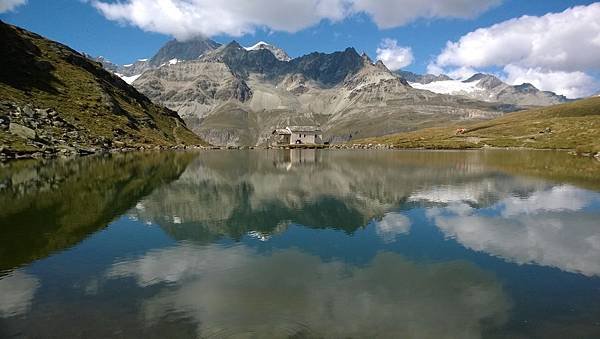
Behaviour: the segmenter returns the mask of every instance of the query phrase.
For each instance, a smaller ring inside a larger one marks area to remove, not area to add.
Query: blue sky
[[[538,66],[530,61],[508,60],[505,64],[513,64],[519,67],[507,70],[504,63],[486,62],[457,61],[456,54],[448,64],[436,62],[436,58],[444,51],[447,41],[457,42],[462,37],[470,32],[525,15],[541,17],[549,13],[560,13],[574,6],[594,4],[594,1],[573,1],[555,0],[533,1],[511,0],[488,0],[492,5],[464,19],[462,14],[454,15],[451,9],[445,11],[451,14],[427,15],[416,15],[396,24],[382,23],[383,19],[377,19],[377,10],[355,11],[340,16],[329,13],[306,20],[291,28],[284,23],[265,18],[252,23],[247,27],[228,27],[209,33],[214,40],[223,43],[236,39],[243,45],[251,45],[260,39],[283,47],[293,58],[314,51],[331,52],[351,46],[370,55],[373,59],[377,59],[377,49],[384,39],[394,39],[398,46],[411,49],[413,62],[401,68],[421,73],[434,69],[433,64],[445,72],[463,75],[460,70],[468,72],[475,70],[497,73],[505,79],[534,77],[524,70],[537,70],[536,77],[542,77],[549,72],[571,74],[578,72],[587,75],[581,81],[586,83],[586,91],[600,90],[598,86],[599,65],[591,61],[582,62],[581,67],[546,65]],[[89,1],[75,0],[29,0],[24,4],[0,14],[0,20],[17,25],[66,44],[75,49],[94,55],[102,55],[116,63],[125,64],[137,59],[150,57],[173,35],[196,34],[174,27],[172,22],[165,23],[163,28],[153,29],[128,19],[109,20],[110,15],[101,11]],[[543,84],[543,79],[537,86],[553,90],[559,87]],[[222,33],[238,29],[242,30],[233,34]],[[24,0],[0,0],[0,2],[18,2]],[[203,0],[170,0],[175,2],[198,1]],[[101,0],[110,5],[115,1]],[[432,4],[436,6],[436,0],[429,0]],[[147,30],[163,31],[161,33],[151,32]],[[386,0],[391,3],[391,12],[394,1]],[[192,20],[189,28],[196,24]],[[133,13],[118,14],[126,16]]]

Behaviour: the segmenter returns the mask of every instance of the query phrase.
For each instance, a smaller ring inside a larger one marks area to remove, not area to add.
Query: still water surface
[[[600,162],[549,152],[305,151],[218,151],[195,154],[185,153],[145,154],[36,162],[14,162],[0,166],[0,337],[105,338],[109,337],[184,338],[206,337],[267,338],[304,337],[467,338],[600,338]]]

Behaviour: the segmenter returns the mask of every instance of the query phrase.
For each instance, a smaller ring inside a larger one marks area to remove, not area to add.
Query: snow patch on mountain
[[[412,87],[417,89],[428,90],[435,93],[452,95],[456,95],[467,94],[486,90],[479,86],[480,81],[465,82],[458,80],[446,80],[444,81],[435,81],[427,84],[415,83],[409,83]]]
[[[269,43],[262,41],[260,41],[255,44],[255,45],[249,47],[245,47],[243,48],[249,51],[252,50],[258,50],[264,48],[263,46],[271,45]]]
[[[122,74],[118,73],[116,73],[114,74],[120,77],[120,78],[126,82],[126,83],[131,84],[141,76],[143,74],[139,74],[131,76],[126,76]]]
[[[291,60],[291,57],[282,49],[278,47],[263,41],[258,42],[252,46],[248,47],[244,47],[244,49],[248,51],[252,51],[264,49],[268,50],[278,59],[286,62]]]

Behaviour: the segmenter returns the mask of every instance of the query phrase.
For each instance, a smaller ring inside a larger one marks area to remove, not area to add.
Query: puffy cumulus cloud
[[[197,35],[211,36],[221,34],[237,36],[252,32],[258,28],[264,28],[277,31],[295,32],[314,25],[323,20],[338,21],[357,13],[367,13],[380,28],[400,26],[419,18],[439,18],[443,17],[468,18],[475,16],[501,2],[501,0],[419,0],[282,0],[278,1],[264,0],[223,0],[219,1],[205,0],[127,0],[116,2],[111,2],[104,0],[91,0],[92,4],[102,12],[107,18],[135,25],[145,30],[167,34],[183,39]]]
[[[0,0],[0,13],[2,13],[14,10],[17,7],[23,5],[27,3],[27,0]]]
[[[343,19],[348,14],[349,8],[344,0],[283,0],[279,1],[261,0],[248,1],[244,0],[223,0],[219,1],[205,0],[130,0],[115,3],[95,0],[91,3],[109,19],[128,23],[139,27],[145,30],[172,35],[179,39],[184,39],[198,35],[211,36],[221,34],[236,36],[254,32],[258,28],[263,27],[279,31],[294,32],[313,25],[324,19],[335,21]]]
[[[577,98],[589,96],[593,94],[600,88],[600,84],[591,76],[581,71],[570,72],[562,71],[550,71],[539,68],[524,68],[513,65],[508,65],[503,69],[506,74],[505,81],[512,84],[532,83],[535,87],[545,90],[562,94],[569,98]]]
[[[540,67],[548,69],[567,71],[574,71],[583,69],[600,68],[600,59],[596,57],[600,52],[600,2],[586,6],[580,6],[571,8],[559,13],[550,13],[540,17],[530,16],[525,16],[500,23],[487,28],[482,28],[472,32],[460,38],[458,42],[448,42],[444,51],[437,57],[436,64],[440,66],[467,66],[477,68],[492,66],[503,66],[509,64],[516,64],[526,67]]]
[[[134,278],[143,287],[154,285],[153,291],[163,284],[167,286],[151,297],[140,301],[146,326],[159,323],[175,310],[197,324],[197,336],[204,337],[250,333],[258,337],[289,337],[295,334],[312,337],[372,337],[374,327],[380,337],[406,337],[435,338],[446,337],[479,338],[485,330],[501,326],[507,319],[510,303],[500,284],[494,277],[464,260],[439,263],[416,264],[396,254],[384,252],[377,255],[366,265],[355,265],[336,260],[323,261],[320,257],[294,250],[277,250],[265,256],[246,246],[229,247],[183,244],[170,248],[151,252],[139,258],[117,264],[108,274],[109,279]]]
[[[559,13],[550,13],[543,16],[525,16],[513,19],[488,27],[478,29],[465,35],[455,42],[448,42],[444,50],[436,58],[429,69],[437,73],[463,67],[478,69],[489,67],[504,67],[509,83],[530,82],[544,90],[554,90],[561,94],[573,97],[591,94],[591,87],[595,87],[592,78],[583,72],[600,68],[600,58],[596,58],[600,51],[600,12],[600,2],[589,5],[573,7]]]
[[[390,28],[404,25],[420,18],[460,18],[465,19],[474,17],[499,4],[503,1],[501,0],[354,0],[353,7],[355,12],[366,12],[380,28]]]
[[[380,44],[376,51],[377,55],[377,59],[382,61],[390,70],[397,70],[407,66],[411,64],[414,59],[411,47],[398,46],[397,40],[389,39],[383,39]]]

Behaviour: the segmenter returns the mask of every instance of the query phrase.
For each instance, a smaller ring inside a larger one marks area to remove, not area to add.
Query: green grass
[[[452,149],[464,149],[489,147],[512,147],[538,149],[554,149],[575,150],[580,153],[595,153],[600,152],[600,98],[589,98],[570,103],[507,114],[499,118],[482,122],[468,123],[453,123],[444,127],[436,127],[386,136],[359,140],[352,143],[367,144],[386,144],[401,148]],[[465,128],[466,132],[460,135],[455,132],[459,128]],[[546,129],[552,131],[547,134]]]
[[[34,107],[55,109],[66,122],[79,128],[88,139],[102,137],[113,139],[115,130],[124,131],[122,139],[130,147],[185,144],[205,145],[206,143],[188,129],[176,113],[165,108],[154,104],[147,98],[115,76],[107,72],[98,64],[86,58],[67,47],[24,30],[0,22],[0,36],[8,48],[0,52],[0,60],[3,66],[0,72],[0,101],[15,103],[20,106],[27,105]],[[14,149],[28,151],[36,148],[7,132],[0,132],[0,140],[3,145]],[[63,131],[59,128],[46,126],[46,130],[53,135],[60,135]]]

